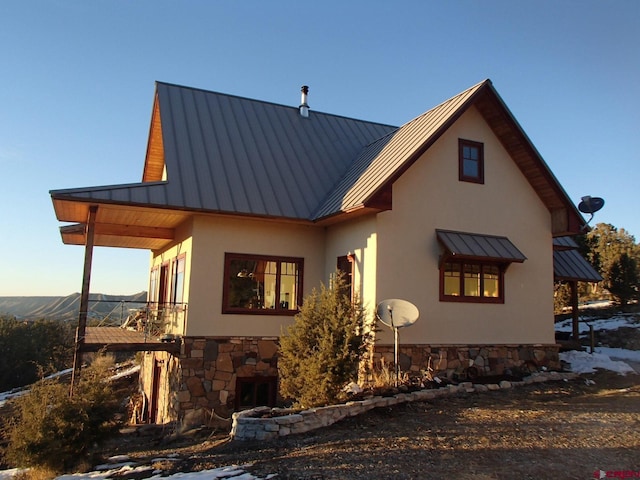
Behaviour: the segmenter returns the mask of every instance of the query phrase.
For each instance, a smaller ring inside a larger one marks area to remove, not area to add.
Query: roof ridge
[[[298,110],[299,107],[281,103],[253,98],[240,95],[221,92],[198,87],[194,87],[160,81],[155,81],[156,85],[163,85],[169,87],[202,92],[202,93],[222,96],[268,105],[280,107],[288,109]],[[343,119],[367,124],[378,125],[386,127],[399,128],[395,125],[375,121],[365,120],[357,118],[311,109],[314,114],[318,114],[335,118],[339,118]]]

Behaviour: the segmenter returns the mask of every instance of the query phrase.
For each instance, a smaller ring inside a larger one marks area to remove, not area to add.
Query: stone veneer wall
[[[503,375],[508,373],[527,372],[534,371],[542,367],[552,370],[560,369],[560,362],[558,353],[559,345],[501,345],[497,346],[461,345],[399,345],[399,363],[402,371],[415,374],[432,368],[433,374],[449,378],[456,377],[468,377],[494,375]],[[374,368],[379,368],[383,358],[386,365],[392,365],[394,361],[394,345],[375,345],[372,359]]]
[[[179,420],[185,425],[209,424],[216,413],[220,417],[229,418],[234,409],[236,390],[236,378],[243,377],[277,376],[277,361],[278,339],[273,337],[184,337],[180,359],[180,382],[177,390],[175,406],[178,412]]]
[[[159,361],[162,367],[159,389],[158,423],[178,421],[184,426],[211,424],[216,416],[229,418],[235,409],[236,383],[237,378],[266,377],[277,377],[278,337],[184,337],[179,357],[162,352],[151,353],[145,357],[142,381],[146,395],[150,397],[154,361]],[[416,374],[431,368],[432,374],[448,378],[472,378],[476,375],[481,376],[532,371],[545,367],[552,371],[560,367],[557,345],[452,346],[400,345],[399,358],[401,371]],[[394,346],[376,345],[368,360],[375,368],[379,368],[383,358],[386,365],[391,366],[394,360]],[[361,383],[367,383],[366,376],[361,378]]]

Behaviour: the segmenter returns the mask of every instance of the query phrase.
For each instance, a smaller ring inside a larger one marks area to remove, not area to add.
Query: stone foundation
[[[141,374],[141,383],[148,402],[147,419],[157,423],[179,422],[183,427],[215,424],[229,419],[236,408],[237,378],[245,378],[252,381],[256,379],[277,377],[278,337],[186,337],[182,339],[180,356],[175,356],[165,352],[148,352],[145,357]],[[439,345],[400,345],[399,360],[401,371],[414,375],[423,375],[427,373],[444,378],[459,380],[491,375],[524,374],[536,371],[544,367],[550,371],[560,368],[557,345],[503,345],[499,346]],[[366,368],[361,373],[360,383],[364,385],[373,381],[372,369],[378,371],[383,363],[393,370],[394,350],[393,345],[376,345],[368,356]]]
[[[401,372],[417,375],[429,371],[432,375],[450,378],[473,378],[483,376],[513,374],[525,374],[533,372],[544,367],[550,370],[560,369],[560,363],[558,354],[559,346],[555,345],[502,345],[498,346],[478,345],[399,345],[399,361]],[[371,363],[369,368],[380,369],[383,363],[387,366],[394,366],[394,345],[375,345]]]
[[[153,363],[162,362],[161,383],[157,386],[158,396],[158,414],[155,421],[159,423],[178,421],[184,426],[198,425],[215,423],[229,418],[235,409],[236,393],[236,382],[238,378],[271,377],[277,376],[277,361],[278,339],[273,337],[183,337],[180,357],[171,356],[163,352],[150,352],[146,354],[141,379],[145,393],[150,400],[153,395]]]

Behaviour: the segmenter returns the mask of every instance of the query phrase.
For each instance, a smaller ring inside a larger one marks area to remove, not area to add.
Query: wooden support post
[[[578,290],[578,281],[570,281],[571,300],[572,314],[572,338],[574,342],[579,342],[579,313]]]
[[[76,333],[74,360],[71,385],[70,388],[70,395],[73,395],[74,386],[80,373],[82,362],[82,354],[81,347],[85,340],[86,326],[89,303],[90,282],[94,241],[95,223],[98,206],[90,205],[86,229],[85,254],[84,261],[83,280],[80,303],[80,308]]]

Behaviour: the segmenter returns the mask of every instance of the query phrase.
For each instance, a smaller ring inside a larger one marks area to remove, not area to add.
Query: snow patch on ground
[[[625,362],[621,361],[612,360],[611,357],[603,353],[594,352],[593,354],[581,351],[569,351],[559,353],[561,360],[570,364],[570,370],[575,373],[595,373],[597,368],[604,369],[616,372],[624,375],[628,373],[635,373],[635,370]]]

